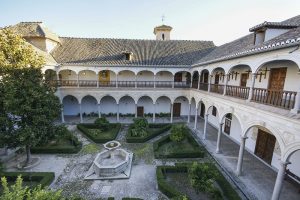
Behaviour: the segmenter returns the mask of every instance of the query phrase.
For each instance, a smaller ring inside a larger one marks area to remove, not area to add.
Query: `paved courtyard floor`
[[[259,200],[266,199],[266,200],[271,198],[277,174],[271,167],[261,161],[256,157],[252,154],[245,150],[244,156],[243,165],[243,172],[242,176],[237,177],[235,173],[238,158],[239,148],[239,144],[237,144],[226,135],[222,134],[221,144],[220,148],[221,152],[220,154],[215,154],[217,139],[217,129],[210,125],[208,125],[207,130],[207,136],[205,141],[202,140],[204,121],[202,118],[197,125],[197,132],[196,130],[197,138],[203,143],[206,148],[213,156],[226,170],[230,174],[233,179],[250,199],[257,199]],[[281,194],[280,199],[285,200],[300,200],[300,194],[297,188],[293,185],[287,181],[284,181],[283,188]],[[192,119],[189,125],[192,128],[194,124]]]

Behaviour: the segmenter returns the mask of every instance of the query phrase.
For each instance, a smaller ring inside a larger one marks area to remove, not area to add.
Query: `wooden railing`
[[[199,89],[204,91],[208,91],[208,83],[200,83],[200,85]]]
[[[173,82],[174,81],[156,81],[155,84],[157,88],[172,88]]]
[[[297,93],[297,92],[292,91],[276,90],[272,90],[260,88],[254,88],[253,91],[252,101],[264,104],[272,105],[273,106],[282,108],[287,109],[292,109],[294,106],[295,101]]]
[[[226,88],[226,95],[229,96],[235,97],[243,99],[248,99],[249,93],[250,88],[249,87],[245,87],[237,86],[227,85]]]
[[[211,84],[210,88],[210,92],[221,94],[223,94],[224,90],[224,85],[216,84]]]
[[[142,88],[153,88],[154,86],[154,81],[137,81],[137,87]]]
[[[116,87],[116,81],[99,81],[98,84],[99,82],[99,87]]]
[[[79,87],[97,87],[97,81],[91,80],[79,80]]]
[[[134,88],[135,86],[135,81],[118,81],[118,87],[127,87]]]
[[[174,82],[174,87],[177,88],[190,88],[190,82],[184,81],[182,82]]]

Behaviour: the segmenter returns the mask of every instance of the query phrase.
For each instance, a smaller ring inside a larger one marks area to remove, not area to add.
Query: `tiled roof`
[[[258,30],[262,28],[273,28],[286,29],[295,28],[299,26],[299,24],[295,24],[280,22],[268,22],[266,21],[253,27],[248,30],[251,32]]]
[[[143,65],[152,65],[156,66],[161,65],[190,65],[196,60],[210,52],[211,48],[215,45],[210,41],[196,41],[174,40],[165,41],[151,40],[112,39],[90,38],[78,38],[60,37],[61,45],[55,48],[51,53],[55,60],[59,63],[67,65]],[[132,52],[132,60],[126,60],[125,58],[123,52]]]
[[[44,37],[55,41],[60,42],[60,41],[57,35],[44,26],[42,22],[21,22],[9,28],[13,29],[12,30],[24,37]]]
[[[194,65],[202,65],[222,61],[244,56],[260,53],[273,50],[294,46],[300,44],[300,26],[292,29],[287,32],[276,37],[261,44],[254,45],[254,34],[252,33],[226,44],[214,48],[211,52],[194,63]],[[280,23],[289,24],[300,24],[300,15],[289,19]]]

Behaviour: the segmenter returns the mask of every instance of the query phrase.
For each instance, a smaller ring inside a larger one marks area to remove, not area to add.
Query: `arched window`
[[[165,36],[166,35],[162,34],[162,39],[165,40]]]

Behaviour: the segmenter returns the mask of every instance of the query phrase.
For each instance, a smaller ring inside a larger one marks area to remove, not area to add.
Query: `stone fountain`
[[[97,155],[90,168],[85,178],[85,179],[89,180],[102,179],[122,179],[129,178],[130,176],[131,170],[131,166],[133,154],[123,149],[119,148],[122,145],[117,141],[111,141],[104,144],[105,150],[101,152]]]

